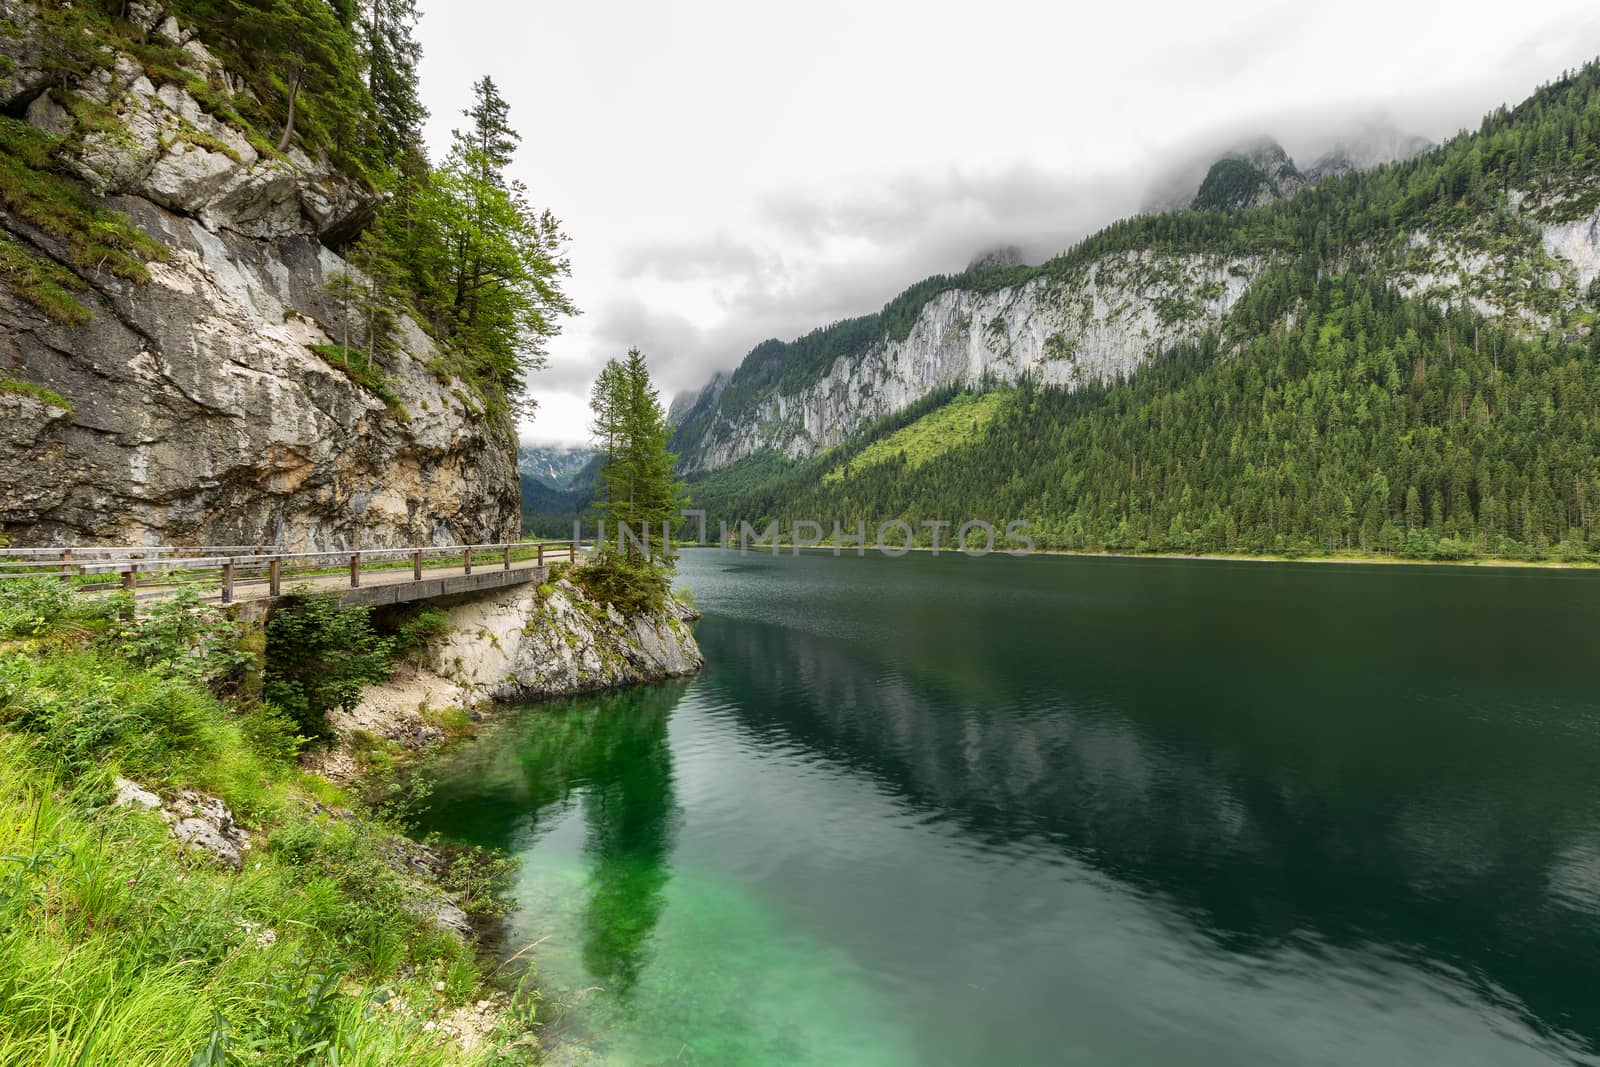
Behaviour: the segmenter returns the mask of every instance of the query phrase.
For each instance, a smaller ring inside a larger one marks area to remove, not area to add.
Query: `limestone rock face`
[[[951,288],[927,302],[904,340],[883,337],[859,352],[838,357],[817,382],[793,393],[773,392],[751,411],[725,414],[718,408],[723,394],[714,381],[695,402],[715,412],[698,440],[674,441],[689,470],[714,470],[767,447],[800,460],[841,443],[878,420],[899,411],[939,388],[980,385],[986,381],[1014,382],[1027,375],[1037,382],[1072,388],[1132,373],[1163,348],[1194,338],[1217,324],[1266,264],[1261,258],[1126,252],[1105,256],[1068,278],[1040,277],[989,293]]]
[[[401,408],[390,408],[308,347],[328,343],[339,311],[322,284],[345,263],[309,235],[266,242],[215,230],[139,199],[124,198],[115,204],[172,250],[167,262],[150,264],[151,281],[141,286],[108,278],[96,280],[102,305],[85,327],[63,327],[0,286],[0,372],[47,385],[72,403],[70,412],[27,397],[0,394],[0,485],[0,521],[14,541],[143,543],[272,544],[303,550],[423,543],[484,543],[516,532],[518,506],[513,443],[508,434],[476,417],[458,383],[440,380],[426,367],[435,350],[423,332],[406,323],[401,352],[387,369]]]
[[[599,605],[566,579],[560,579],[541,594],[537,587],[525,586],[449,606],[452,632],[429,651],[429,668],[484,698],[509,701],[585,692],[694,674],[705,664],[689,624],[695,614],[675,601],[660,613],[625,617],[610,605]]]
[[[143,544],[278,545],[299,551],[428,543],[484,543],[514,537],[519,527],[514,435],[508,420],[487,420],[470,387],[439,372],[436,346],[414,322],[401,320],[397,353],[386,358],[387,395],[381,399],[312,347],[336,343],[344,332],[345,313],[325,289],[332,276],[354,271],[330,246],[353,234],[374,204],[371,191],[296,150],[268,159],[245,135],[207,112],[183,85],[155,84],[128,56],[119,56],[70,91],[111,108],[122,125],[116,132],[77,129],[72,111],[32,72],[43,45],[27,36],[38,9],[22,0],[0,0],[0,104],[59,137],[69,164],[118,211],[168,249],[143,285],[73,263],[65,243],[0,209],[0,236],[73,272],[90,288],[78,298],[93,316],[82,326],[62,325],[0,283],[0,376],[44,387],[66,400],[60,405],[0,390],[0,530],[15,544]],[[137,1],[127,9],[133,22],[184,47],[196,77],[225,78],[214,58],[157,4]]]
[[[74,95],[117,114],[117,127],[85,130],[70,164],[95,191],[139,196],[176,212],[197,217],[209,227],[266,239],[297,235],[348,236],[370,217],[377,203],[376,194],[340,174],[327,160],[313,160],[297,148],[268,155],[240,131],[206,112],[187,88],[170,82],[157,86],[131,58],[121,54],[70,89]],[[52,92],[41,92],[27,107],[28,122],[55,136],[75,134],[77,122]],[[219,63],[198,40],[184,44],[192,73],[215,81],[226,77]],[[176,22],[167,18],[155,31],[157,35]]]

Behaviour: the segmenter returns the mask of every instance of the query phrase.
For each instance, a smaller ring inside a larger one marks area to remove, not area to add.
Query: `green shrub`
[[[571,580],[598,602],[615,605],[624,615],[659,612],[665,605],[669,584],[668,577],[648,561],[633,560],[617,552],[605,552],[570,573]]]
[[[396,641],[380,636],[372,627],[370,606],[341,607],[332,593],[300,594],[273,614],[266,627],[267,643],[263,688],[265,698],[279,707],[307,734],[320,737],[327,732],[326,715],[336,707],[352,711],[359,702],[363,686],[390,678]]]
[[[0,581],[0,637],[40,637],[73,612],[74,607],[73,596],[69,586],[53,578]]]
[[[50,765],[64,772],[83,772],[102,756],[112,756],[133,773],[146,773],[171,765],[181,752],[196,753],[204,748],[203,737],[208,722],[224,714],[213,698],[179,677],[131,668],[90,651],[76,650],[37,655],[9,654],[0,659],[0,725],[35,736],[37,753]]]
[[[453,628],[447,612],[434,608],[421,608],[408,613],[394,628],[394,653],[399,659],[419,665],[428,646],[450,632]]]
[[[220,611],[201,605],[197,591],[185,588],[171,597],[153,604],[135,620],[117,629],[110,638],[121,655],[135,665],[175,674],[203,684],[214,685],[233,676],[253,658],[240,648],[241,626]]]

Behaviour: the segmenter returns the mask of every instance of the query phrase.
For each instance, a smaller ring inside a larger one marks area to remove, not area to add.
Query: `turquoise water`
[[[452,838],[507,848],[524,858],[504,952],[535,942],[550,1039],[621,1064],[1600,1064],[1600,576],[1570,572],[1062,558],[746,558],[710,550],[687,553],[681,570],[705,615],[696,630],[711,666],[696,680],[523,708],[438,760],[430,827]]]

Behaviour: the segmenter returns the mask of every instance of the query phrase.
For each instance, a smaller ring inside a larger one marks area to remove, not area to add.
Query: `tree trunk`
[[[287,117],[283,131],[276,146],[278,151],[282,152],[287,150],[293,137],[296,112],[297,95],[301,85],[302,75],[298,72],[294,76],[289,93]]]

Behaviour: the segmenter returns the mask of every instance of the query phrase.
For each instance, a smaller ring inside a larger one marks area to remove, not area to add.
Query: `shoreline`
[[[1214,552],[1188,553],[1165,551],[1137,552],[1112,550],[1036,548],[1014,558],[1037,556],[1062,556],[1092,558],[1188,560],[1192,561],[1294,564],[1357,564],[1452,567],[1481,567],[1501,569],[1600,570],[1600,561],[1526,560],[1488,556],[1454,560],[1417,558],[1343,551],[1334,553],[1296,556],[1256,553],[1235,554]],[[801,553],[834,554],[833,547],[827,544],[797,546],[780,542],[777,546],[753,544],[741,554],[738,548],[713,543],[678,542],[678,549],[717,550],[733,554],[770,556]],[[875,546],[868,546],[863,554],[893,558],[912,553],[927,555],[964,555],[956,548],[940,548],[936,554],[930,546],[892,547],[886,552]],[[855,555],[857,546],[841,546],[837,556]],[[1007,551],[998,548],[984,555],[1007,556]],[[968,558],[984,558],[980,554]]]

